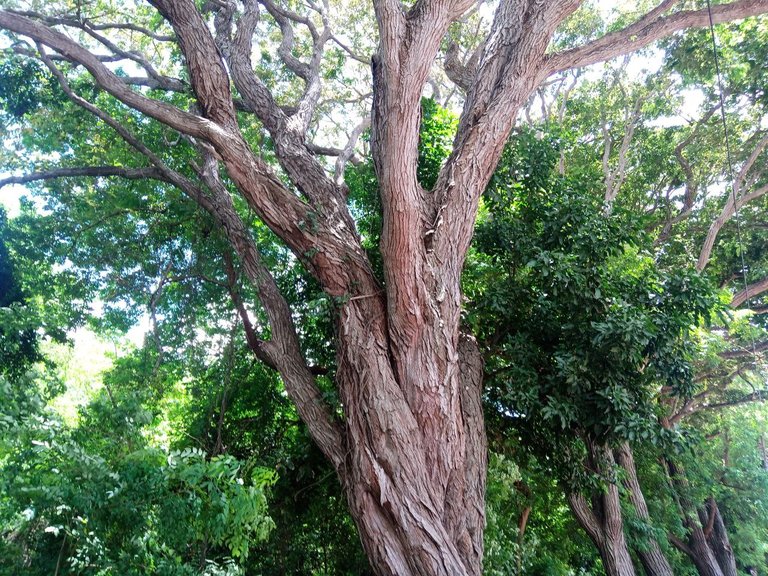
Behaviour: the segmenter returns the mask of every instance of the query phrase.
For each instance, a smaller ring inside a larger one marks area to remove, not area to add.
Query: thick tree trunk
[[[614,471],[615,461],[612,451],[607,447],[596,443],[590,439],[586,439],[585,443],[587,447],[589,468],[599,472],[607,482],[607,488],[601,492],[592,492],[590,505],[582,493],[571,492],[568,496],[570,506],[578,522],[587,533],[598,549],[607,576],[635,576],[635,570],[625,537],[621,507],[619,489],[615,482],[611,480]]]
[[[625,471],[625,484],[630,500],[634,507],[638,518],[646,523],[650,523],[650,516],[637,476],[632,450],[629,443],[625,443],[615,450],[616,459]],[[658,542],[651,538],[642,545],[634,548],[647,576],[673,576],[672,569]]]
[[[620,513],[616,511],[613,502],[608,506],[609,512],[600,518],[590,508],[585,498],[581,494],[571,493],[568,497],[571,508],[578,522],[590,537],[598,550],[607,576],[635,576],[636,572],[624,537],[623,526]],[[605,500],[618,501],[618,493],[611,495],[609,490],[605,496],[604,501],[600,506],[606,504]]]
[[[718,564],[722,571],[724,576],[737,576],[736,560],[733,552],[722,516],[714,498],[710,498],[707,508],[707,511],[710,516],[711,531],[707,536],[708,543],[714,554]]]
[[[480,574],[482,567],[486,449],[480,395],[482,364],[478,348],[472,339],[462,338],[457,344],[454,389],[461,392],[455,417],[456,434],[448,447],[423,433],[392,373],[385,349],[373,346],[342,348],[338,377],[344,396],[348,445],[346,472],[342,478],[352,514],[374,571],[378,574]],[[348,331],[344,342],[353,337],[362,340],[370,338],[371,329]],[[430,382],[423,366],[410,366],[411,377],[421,377],[423,382]],[[436,463],[440,460],[452,469],[450,475],[440,475]],[[428,410],[439,410],[441,406],[423,406],[425,418]],[[367,359],[360,356],[360,349],[369,350]],[[370,371],[377,361],[380,370],[376,373]]]
[[[347,206],[346,189],[330,178],[308,147],[307,135],[319,101],[324,45],[332,31],[315,25],[316,18],[297,17],[266,2],[215,2],[214,33],[193,0],[149,0],[172,26],[196,101],[194,113],[131,88],[87,48],[39,19],[0,10],[0,27],[28,37],[87,70],[102,89],[127,106],[191,138],[205,160],[193,179],[175,171],[104,112],[68,91],[71,99],[103,120],[159,170],[146,174],[177,186],[215,217],[238,255],[269,320],[269,336],[261,340],[254,330],[246,335],[257,356],[278,371],[312,437],[337,470],[376,574],[476,575],[482,571],[486,448],[480,399],[482,366],[475,342],[460,337],[461,276],[480,197],[498,161],[520,106],[543,80],[554,73],[627,53],[680,29],[768,11],[768,0],[743,0],[712,8],[664,16],[672,4],[665,1],[628,27],[571,50],[546,53],[556,27],[582,3],[578,0],[502,0],[474,67],[463,72],[470,84],[452,153],[444,165],[433,190],[422,190],[416,179],[421,94],[449,26],[473,5],[476,0],[423,0],[410,4],[391,0],[373,0],[381,45],[375,57],[371,141],[382,203],[385,287],[376,282]],[[303,355],[292,313],[260,255],[251,233],[234,208],[228,186],[218,178],[221,166],[250,208],[286,245],[329,295],[340,303],[336,382],[343,405],[341,418],[326,404]],[[256,73],[251,59],[261,3],[277,20],[289,46],[292,22],[308,27],[314,42],[309,62],[279,48],[284,65],[305,82],[294,112],[285,112]],[[624,536],[617,487],[610,483],[605,494],[595,495],[595,512],[578,493],[571,505],[599,548],[609,575],[634,575]],[[289,187],[252,149],[242,130],[231,88],[234,83],[240,104],[270,132],[283,173],[293,184]],[[613,457],[602,447],[600,456]]]
[[[716,518],[709,516],[704,509],[696,511],[686,494],[686,479],[683,470],[668,458],[666,462],[670,479],[676,492],[676,498],[684,525],[688,532],[687,542],[682,541],[674,536],[670,536],[670,542],[690,557],[700,576],[726,576],[720,565],[707,537],[707,533],[712,531]],[[714,505],[714,510],[718,509]]]
[[[647,576],[658,576],[667,575],[671,576],[674,574],[666,557],[660,548],[657,542],[653,541],[650,549],[642,549],[636,548],[635,551],[640,561]]]
[[[631,576],[635,575],[634,567],[623,537],[619,540],[613,541],[606,541],[601,550],[601,557],[607,576]]]
[[[715,556],[708,544],[705,534],[700,526],[690,527],[688,546],[690,552],[689,554],[700,576],[725,576],[719,565]]]

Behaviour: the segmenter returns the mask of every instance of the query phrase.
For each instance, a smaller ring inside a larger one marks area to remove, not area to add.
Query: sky
[[[19,211],[19,198],[26,193],[26,189],[20,185],[11,185],[0,188],[0,204],[6,211],[9,217],[13,217],[17,215]],[[0,172],[0,179],[9,176],[9,174],[5,172]]]

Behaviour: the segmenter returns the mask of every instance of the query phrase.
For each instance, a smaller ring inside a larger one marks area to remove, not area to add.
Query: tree
[[[24,299],[6,243],[7,225],[7,217],[5,211],[0,207],[0,313],[3,319],[0,337],[2,344],[0,351],[0,364],[3,368],[0,374],[12,377],[20,375],[27,369],[28,365],[39,359],[34,322],[24,310]]]
[[[108,151],[93,147],[91,155],[69,158],[61,146],[63,165],[21,176],[17,181],[70,177],[149,179],[180,190],[210,215],[232,246],[267,318],[266,327],[249,335],[255,355],[278,371],[312,437],[336,470],[372,566],[378,573],[479,574],[482,560],[486,446],[481,406],[482,364],[475,340],[461,332],[461,272],[472,236],[479,199],[494,170],[521,107],[535,88],[553,74],[628,53],[683,28],[708,25],[706,9],[683,10],[680,2],[666,0],[627,26],[574,47],[547,52],[560,24],[580,7],[579,0],[544,3],[521,0],[501,0],[486,38],[466,64],[449,67],[466,96],[452,151],[430,190],[422,188],[416,174],[421,95],[448,30],[475,2],[468,0],[420,0],[408,6],[394,0],[372,2],[380,41],[372,60],[371,147],[381,199],[383,283],[373,271],[348,208],[344,183],[328,174],[318,155],[326,152],[348,160],[361,129],[351,130],[351,142],[340,147],[317,147],[308,136],[316,131],[323,77],[341,72],[328,69],[330,43],[359,58],[333,31],[331,4],[310,2],[305,8],[263,0],[196,4],[191,0],[152,0],[152,10],[140,5],[128,16],[110,3],[46,5],[45,13],[18,10],[15,3],[0,13],[0,23],[19,55],[43,62],[69,101],[96,117],[134,151],[132,159],[115,164]],[[301,346],[292,313],[263,257],[257,238],[241,214],[235,192],[300,261],[335,304],[335,384],[340,402],[336,410],[325,401]],[[740,0],[712,7],[713,20],[719,22],[768,12],[767,0]],[[279,34],[279,67],[252,62],[254,44],[269,30]],[[257,136],[264,129],[279,172],[258,153]],[[109,60],[127,60],[137,76],[109,65]]]
[[[651,243],[640,227],[642,220],[618,208],[604,214],[606,187],[594,179],[564,177],[555,172],[559,139],[544,132],[520,129],[511,141],[485,195],[487,217],[478,224],[473,263],[467,272],[468,315],[484,348],[490,349],[488,389],[496,425],[522,437],[521,444],[543,461],[549,461],[578,521],[597,546],[607,575],[635,574],[630,551],[633,547],[649,575],[668,575],[673,572],[661,549],[634,468],[631,444],[663,442],[665,435],[657,419],[659,388],[668,389],[671,396],[687,396],[692,387],[692,332],[701,319],[716,314],[719,298],[693,270],[660,271],[651,255]],[[625,526],[630,505],[639,524],[647,524],[646,536],[632,534]]]

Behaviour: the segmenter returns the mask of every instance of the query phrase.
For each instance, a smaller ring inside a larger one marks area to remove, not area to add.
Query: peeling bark
[[[381,286],[372,271],[348,209],[344,184],[325,172],[306,136],[320,95],[319,65],[327,41],[337,42],[320,7],[310,19],[271,0],[218,1],[212,4],[213,31],[192,0],[151,0],[173,29],[174,36],[136,30],[158,40],[178,42],[187,69],[197,114],[151,98],[114,74],[104,63],[123,49],[99,39],[110,55],[96,55],[38,15],[0,11],[0,28],[32,39],[41,46],[56,52],[45,62],[64,86],[67,82],[51,61],[55,58],[78,64],[90,73],[98,86],[119,102],[185,136],[200,152],[194,179],[170,168],[110,116],[69,90],[68,97],[106,123],[145,158],[153,168],[127,168],[118,174],[111,168],[68,174],[158,178],[177,187],[213,217],[239,258],[246,278],[254,285],[269,322],[270,340],[262,340],[251,330],[247,337],[256,355],[278,370],[312,437],[337,471],[374,571],[379,574],[481,574],[482,567],[486,446],[481,405],[482,365],[476,342],[461,334],[461,272],[472,235],[479,198],[493,172],[520,108],[542,81],[554,73],[632,51],[683,27],[704,25],[704,11],[686,11],[664,16],[674,2],[666,0],[635,24],[575,50],[546,54],[556,26],[580,6],[581,1],[501,0],[488,37],[465,69],[467,96],[453,150],[431,191],[420,188],[416,177],[421,94],[449,26],[476,2],[472,0],[418,0],[409,10],[398,0],[373,0],[381,43],[373,65],[372,149],[383,209],[382,251],[386,284]],[[337,303],[337,382],[343,413],[340,418],[325,404],[301,350],[292,314],[263,261],[253,236],[234,208],[229,189],[236,189],[256,215],[278,236]],[[573,495],[571,505],[597,543],[609,574],[634,574],[622,527],[617,486],[610,483],[605,494],[596,495],[600,515],[590,511],[583,496]],[[304,82],[302,94],[290,109],[282,107],[255,73],[250,59],[260,4],[280,27],[282,38],[278,54],[286,69]],[[252,150],[239,125],[238,110],[255,115],[274,141],[281,177]],[[713,7],[716,22],[768,11],[768,0],[741,0]],[[299,58],[292,53],[293,26],[306,26],[312,38],[311,56]],[[154,76],[146,66],[148,77],[131,82],[187,91],[186,84]],[[333,147],[349,155],[351,146]],[[610,451],[599,450],[601,457],[612,458]],[[241,100],[233,99],[232,84]]]

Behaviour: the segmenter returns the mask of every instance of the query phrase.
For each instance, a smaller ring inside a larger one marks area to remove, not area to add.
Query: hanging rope
[[[735,179],[728,126],[726,116],[724,91],[719,59],[716,37],[710,0],[706,0],[709,22],[709,27],[712,45],[712,50],[715,67],[720,108],[726,152],[728,171],[728,180],[730,184],[731,195],[734,206],[734,219],[736,224],[737,238],[741,262],[742,276],[746,298],[747,307],[751,308],[752,297],[749,291],[748,272],[746,262],[740,215],[740,208],[736,194]],[[757,364],[758,358],[754,334],[751,339],[752,355]]]

